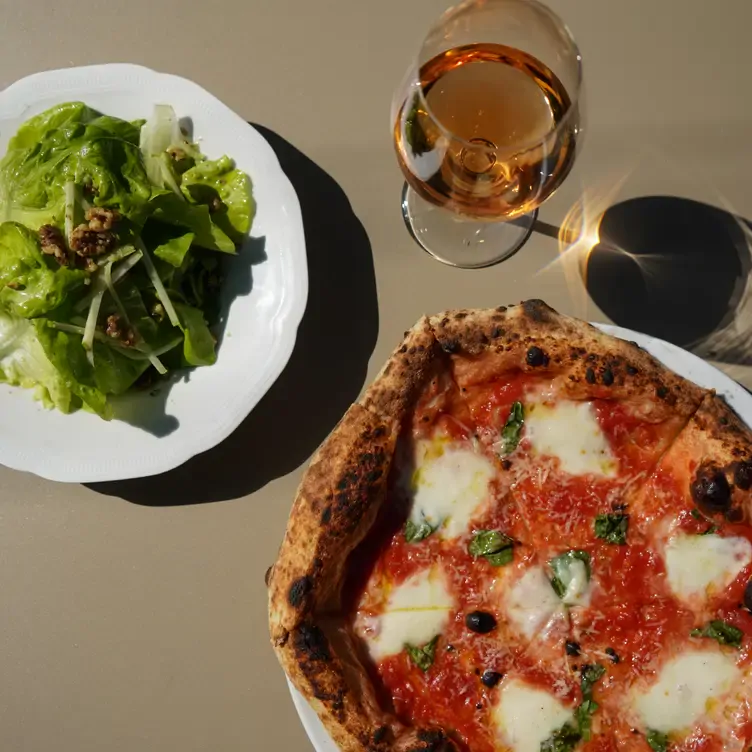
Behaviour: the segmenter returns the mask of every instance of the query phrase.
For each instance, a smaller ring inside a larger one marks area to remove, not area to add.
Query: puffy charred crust
[[[693,419],[693,423],[704,433],[705,437],[715,443],[719,450],[747,461],[752,457],[752,452],[749,444],[751,435],[750,430],[720,396],[713,394],[705,398]]]
[[[390,742],[374,743],[374,731],[385,725],[392,729],[390,717],[379,707],[366,671],[359,667],[357,652],[351,638],[343,634],[339,623],[329,626],[325,615],[339,612],[342,584],[349,555],[367,534],[385,497],[386,485],[398,432],[395,423],[382,420],[372,412],[359,405],[353,405],[314,456],[298,490],[279,556],[269,575],[269,615],[271,640],[281,664],[297,688],[314,706],[332,735],[343,750],[372,750],[376,752],[390,752],[395,746]]]
[[[410,331],[406,332],[404,340],[395,350],[378,376],[362,397],[359,404],[385,419],[390,418],[400,422],[413,404],[426,382],[434,376],[440,368],[449,366],[432,332],[427,317],[423,317]],[[441,343],[445,350],[450,346],[446,343]]]
[[[572,399],[603,398],[627,399],[634,397],[653,402],[658,412],[679,414],[688,417],[696,410],[706,391],[673,373],[636,345],[605,334],[589,324],[560,314],[538,299],[514,306],[491,309],[450,311],[431,317],[430,324],[437,340],[443,349],[450,352],[455,377],[461,387],[492,381],[511,371],[546,373],[563,379],[563,388]]]
[[[314,456],[300,486],[288,523],[287,532],[270,579],[270,615],[274,640],[275,630],[291,632],[315,610],[336,608],[346,558],[367,533],[385,496],[386,482],[394,450],[396,430],[359,405],[353,405]]]

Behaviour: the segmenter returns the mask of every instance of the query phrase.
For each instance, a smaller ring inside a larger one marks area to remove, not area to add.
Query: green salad
[[[54,107],[25,122],[9,143],[7,153],[0,163],[0,382],[31,388],[46,405],[67,413],[82,407],[106,419],[112,418],[111,396],[123,394],[137,384],[179,368],[211,365],[216,361],[215,339],[208,327],[218,321],[222,254],[233,254],[250,229],[255,210],[250,181],[227,155],[211,161],[187,139],[171,106],[158,105],[149,121],[129,122],[99,113],[82,103],[74,102]]]

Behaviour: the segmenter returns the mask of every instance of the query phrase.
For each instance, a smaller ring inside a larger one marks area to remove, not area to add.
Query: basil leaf
[[[470,544],[468,549],[470,554],[476,558],[492,554],[496,554],[513,545],[513,539],[499,531],[493,530],[482,530],[477,532]]]
[[[667,752],[668,748],[668,736],[660,732],[653,730],[648,730],[646,736],[647,742],[654,752]]]
[[[554,576],[550,581],[553,588],[556,594],[559,598],[563,598],[567,588],[564,584],[558,577]]]
[[[408,520],[405,525],[404,532],[405,540],[409,543],[413,543],[421,541],[428,537],[437,529],[425,520],[417,524],[410,520]]]
[[[513,550],[514,540],[508,536],[496,530],[482,530],[477,532],[473,539],[468,546],[468,550],[471,556],[475,558],[484,557],[493,566],[502,566],[510,563],[513,559]]]
[[[599,707],[598,703],[591,699],[585,699],[577,708],[575,712],[575,719],[581,736],[584,741],[589,741],[591,737],[591,732],[592,716]]]
[[[591,577],[590,556],[587,552],[580,550],[570,550],[550,560],[549,563],[554,575],[551,581],[552,587],[560,598],[564,597],[569,586],[574,578],[573,565],[577,562],[582,562],[585,567],[587,581],[589,582]]]
[[[501,432],[501,452],[505,455],[514,451],[518,446],[521,436],[521,432],[524,422],[524,410],[521,402],[517,401],[512,404],[510,413]]]
[[[596,516],[594,527],[596,538],[604,539],[609,543],[622,545],[626,543],[626,538],[629,522],[629,515],[620,513],[613,514],[604,514]]]
[[[413,663],[424,672],[427,672],[434,662],[436,648],[440,635],[436,635],[432,640],[422,647],[416,647],[405,643],[405,649]]]
[[[606,672],[605,667],[599,664],[584,664],[581,669],[581,689],[584,699],[592,699],[592,690],[594,685]]]
[[[511,546],[497,553],[486,555],[486,559],[492,566],[497,567],[507,565],[513,561],[513,550]]]
[[[540,746],[540,752],[572,752],[582,737],[579,731],[569,723],[565,723],[562,727],[553,733],[551,737],[542,742]]]
[[[581,688],[583,699],[579,706],[576,708],[574,717],[576,722],[579,735],[582,740],[589,741],[591,737],[591,731],[592,715],[598,710],[599,706],[597,702],[592,699],[592,692],[594,684],[605,674],[605,668],[599,664],[584,664],[581,669]]]
[[[693,518],[698,520],[703,519],[703,518],[700,512],[695,508],[693,508],[690,513]]]
[[[712,620],[702,628],[692,630],[690,634],[693,637],[697,637],[715,639],[719,644],[740,647],[744,634],[740,629],[722,620]]]
[[[711,524],[707,529],[700,534],[704,536],[707,535],[715,534],[718,530],[718,526]]]

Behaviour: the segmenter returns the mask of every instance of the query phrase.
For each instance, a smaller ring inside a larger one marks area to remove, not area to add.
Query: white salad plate
[[[736,382],[708,363],[678,346],[656,338],[617,326],[596,323],[595,326],[607,333],[623,339],[636,342],[665,365],[677,373],[703,387],[713,389],[726,400],[747,425],[752,426],[752,395]],[[288,679],[288,684],[294,704],[305,730],[317,752],[338,752],[339,748],[328,734],[314,710]]]
[[[171,385],[113,400],[116,419],[108,422],[82,410],[69,415],[46,409],[33,399],[33,391],[0,384],[0,464],[62,482],[97,482],[147,476],[165,472],[225,440],[248,415],[281,373],[290,358],[307,301],[308,275],[301,210],[295,190],[283,172],[273,150],[259,132],[212,95],[189,80],[129,64],[110,64],[44,72],[22,79],[0,93],[0,156],[5,154],[9,140],[24,121],[54,105],[69,101],[82,101],[101,112],[129,120],[149,118],[155,104],[171,104],[180,118],[191,121],[193,134],[203,153],[213,160],[227,153],[252,180],[257,210],[249,238],[236,257],[228,261],[224,292],[231,301],[216,364],[176,375]]]

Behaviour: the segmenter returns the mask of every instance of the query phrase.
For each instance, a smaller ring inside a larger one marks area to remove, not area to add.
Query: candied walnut
[[[121,316],[114,314],[108,317],[107,322],[106,334],[113,339],[117,340],[123,345],[127,347],[131,347],[135,345],[136,341],[133,330],[122,322]]]
[[[120,218],[119,214],[116,210],[103,207],[92,207],[86,211],[85,217],[89,224],[89,229],[97,232],[110,231]]]
[[[47,255],[53,255],[60,265],[68,265],[68,260],[67,251],[62,233],[58,228],[52,225],[43,225],[38,231],[42,252]]]
[[[72,249],[80,256],[84,258],[101,255],[109,251],[114,247],[116,240],[114,235],[108,231],[104,231],[100,232],[93,230],[86,224],[81,224],[73,230],[70,240]]]

